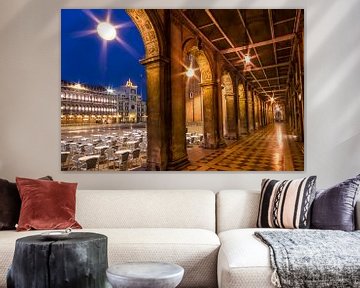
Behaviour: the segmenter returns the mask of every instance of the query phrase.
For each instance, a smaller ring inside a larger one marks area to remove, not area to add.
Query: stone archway
[[[164,112],[164,107],[166,107],[166,88],[164,84],[167,76],[168,60],[164,55],[164,45],[165,41],[161,38],[164,33],[159,26],[154,22],[154,18],[156,18],[155,11],[151,11],[155,15],[151,15],[144,9],[126,9],[127,13],[138,28],[144,43],[146,54],[144,59],[139,62],[145,66],[147,81],[146,87],[147,91],[147,120],[148,140],[147,163],[147,170],[165,170],[168,162],[168,154],[167,152],[168,142],[166,123],[166,116]]]
[[[217,84],[214,80],[213,72],[211,68],[210,62],[207,56],[204,51],[196,46],[193,46],[186,52],[191,54],[194,58],[196,62],[199,67],[201,78],[200,84],[203,103],[204,140],[204,148],[210,148],[214,149],[219,147],[218,119],[216,95],[217,95]]]
[[[236,105],[233,81],[231,76],[229,72],[225,71],[221,77],[222,89],[221,93],[222,99],[222,107],[223,129],[224,137],[231,139],[236,139],[238,134],[237,130],[236,113]]]
[[[145,58],[146,59],[153,57],[160,56],[160,49],[159,40],[155,29],[153,24],[148,15],[145,9],[126,9],[127,14],[128,14],[138,29],[142,37],[144,44],[146,53]]]

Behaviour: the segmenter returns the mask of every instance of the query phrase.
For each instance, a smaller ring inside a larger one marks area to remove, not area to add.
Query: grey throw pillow
[[[355,228],[355,205],[358,192],[359,194],[360,180],[360,174],[354,178],[348,179],[334,186],[327,189],[317,191],[312,207],[311,224],[311,228],[318,229],[353,231]]]

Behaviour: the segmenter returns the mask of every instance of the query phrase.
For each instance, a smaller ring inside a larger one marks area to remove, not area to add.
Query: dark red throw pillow
[[[44,180],[37,180],[17,177],[16,182],[22,203],[21,206],[20,214],[17,231],[31,230],[54,229],[81,228],[80,224],[75,219],[75,207],[76,205],[75,198],[77,183],[68,183]]]
[[[20,211],[21,204],[21,200],[19,194],[16,184],[8,181],[4,179],[0,179],[0,230],[15,230],[16,228],[15,226],[18,222]],[[43,177],[38,179],[52,180],[52,176],[47,176]]]

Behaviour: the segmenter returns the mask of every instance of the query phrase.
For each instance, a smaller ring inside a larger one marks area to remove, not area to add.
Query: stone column
[[[233,88],[234,94],[234,105],[235,115],[236,135],[236,139],[239,139],[240,131],[240,123],[239,100],[239,92],[238,87],[239,83],[237,77],[235,77],[234,84],[235,84]]]
[[[148,58],[141,61],[141,64],[145,65],[147,80],[147,124],[148,140],[147,163],[147,170],[166,170],[168,159],[168,147],[169,143],[168,138],[169,125],[168,114],[169,114],[168,103],[166,97],[168,90],[167,83],[169,83],[167,76],[169,75],[168,70],[168,59],[163,57],[156,56],[154,57]]]
[[[239,129],[240,134],[248,134],[248,130],[247,113],[247,107],[246,102],[247,102],[245,94],[246,92],[243,85],[242,84],[242,89],[240,88],[238,88],[239,98],[238,96],[239,102],[238,100],[239,108],[239,118],[240,122]]]
[[[254,132],[257,128],[256,123],[256,98],[255,93],[252,89],[252,94],[251,92],[252,98],[252,110],[253,122],[253,126]]]
[[[171,83],[171,129],[169,153],[169,162],[167,168],[169,170],[176,170],[179,168],[184,166],[189,163],[186,148],[186,117],[185,84],[187,80],[183,74],[184,70],[183,66],[181,65],[182,61],[179,60],[183,58],[182,44],[181,25],[177,19],[177,18],[171,15],[170,28],[170,39]]]
[[[258,107],[259,127],[263,127],[264,125],[263,126],[262,115],[262,101],[260,97],[258,97]]]
[[[259,96],[258,97],[258,106],[257,104],[258,118],[259,128],[261,128],[263,126],[262,121],[261,105],[261,100]]]
[[[204,117],[204,147],[206,148],[215,149],[219,147],[220,143],[219,131],[218,122],[218,111],[217,96],[216,98],[217,92],[217,83],[211,82],[206,82],[200,84],[203,97]]]
[[[247,108],[248,114],[247,112],[248,118],[248,129],[249,133],[254,131],[254,119],[253,94],[252,90],[248,87],[247,96]]]
[[[253,92],[253,97],[254,101],[253,105],[254,105],[254,128],[256,131],[259,127],[258,108],[258,98],[256,94],[254,93]]]
[[[266,126],[267,125],[266,114],[266,107],[265,109],[266,105],[265,102],[262,102],[262,120],[263,126]]]
[[[229,93],[225,95],[226,103],[227,131],[227,138],[230,139],[237,139],[237,126],[235,110],[235,103],[234,94],[231,94]]]

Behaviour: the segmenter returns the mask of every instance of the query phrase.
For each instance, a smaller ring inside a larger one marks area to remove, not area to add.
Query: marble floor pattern
[[[214,150],[204,149],[197,147],[187,149],[191,164],[182,169],[188,171],[304,171],[304,153],[303,144],[296,141],[295,137],[288,132],[286,124],[282,123],[274,123],[258,130],[248,135],[242,136],[240,140],[228,143],[227,147]]]

